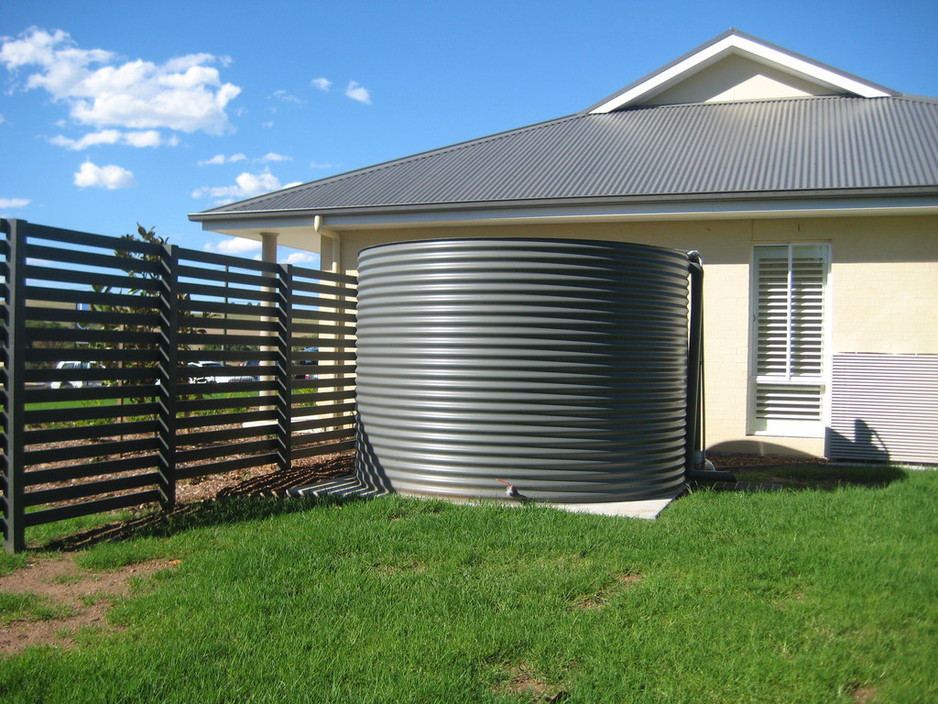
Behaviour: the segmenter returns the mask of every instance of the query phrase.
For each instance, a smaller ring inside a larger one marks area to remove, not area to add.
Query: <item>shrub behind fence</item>
[[[169,246],[2,220],[0,250],[5,304],[2,312],[3,462],[0,473],[2,524],[7,550],[22,549],[27,526],[158,501],[166,509],[174,505],[178,481],[229,471],[271,465],[287,470],[298,459],[353,448],[355,425],[355,277]]]

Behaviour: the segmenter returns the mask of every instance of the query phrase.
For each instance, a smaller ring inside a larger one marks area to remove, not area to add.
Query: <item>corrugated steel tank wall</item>
[[[685,446],[688,322],[688,258],[676,250],[615,242],[557,239],[452,239],[385,244],[362,250],[359,261],[357,394],[360,418],[355,469],[364,482],[400,492],[454,498],[504,498],[508,481],[526,498],[562,503],[586,503],[648,499],[672,495],[682,487]]]

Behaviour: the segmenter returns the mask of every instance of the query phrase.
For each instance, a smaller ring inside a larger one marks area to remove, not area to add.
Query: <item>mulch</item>
[[[762,456],[754,455],[707,455],[707,459],[713,463],[716,469],[738,469],[754,467],[775,466],[784,466],[802,464],[826,464],[827,459],[808,456],[793,456],[771,455]]]

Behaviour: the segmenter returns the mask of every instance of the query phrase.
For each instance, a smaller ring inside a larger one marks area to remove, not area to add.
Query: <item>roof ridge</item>
[[[833,95],[793,96],[765,98],[754,98],[743,100],[736,100],[675,103],[652,105],[637,105],[607,113],[583,113],[587,115],[594,116],[621,114],[650,110],[657,110],[679,108],[708,108],[720,106],[735,106],[759,104],[788,103],[801,103],[809,101],[871,101],[892,100],[913,97],[904,95],[888,96],[869,98],[853,95],[839,94]],[[932,99],[918,96],[921,100],[938,102],[938,99]]]
[[[897,99],[904,99],[910,102],[914,102],[932,104],[938,104],[938,98],[929,96],[925,96],[910,94],[901,94],[894,97]]]

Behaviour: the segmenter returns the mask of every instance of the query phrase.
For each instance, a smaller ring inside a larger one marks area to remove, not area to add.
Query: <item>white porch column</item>
[[[274,232],[261,232],[262,244],[262,261],[269,263],[277,263],[277,245],[278,233]]]

